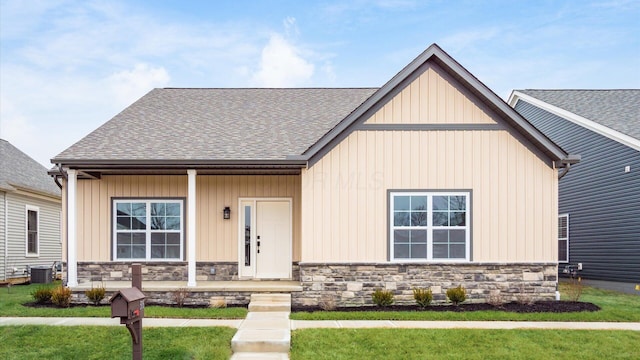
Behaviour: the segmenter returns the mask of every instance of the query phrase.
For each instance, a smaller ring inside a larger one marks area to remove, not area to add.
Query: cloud
[[[164,87],[169,83],[170,77],[166,69],[162,67],[153,67],[147,64],[136,64],[132,70],[125,70],[117,72],[109,76],[106,81],[114,96],[121,106],[128,106],[133,100],[137,99],[155,87]]]
[[[314,73],[314,65],[301,56],[301,51],[278,34],[272,34],[267,45],[263,48],[258,71],[253,75],[253,80],[256,85],[262,87],[293,87],[302,85],[308,82],[312,77]]]

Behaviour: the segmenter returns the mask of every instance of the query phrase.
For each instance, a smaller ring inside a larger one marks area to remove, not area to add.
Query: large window
[[[141,199],[131,200],[114,200],[114,247],[115,259],[122,260],[179,260],[183,258],[183,200],[145,200]]]
[[[564,263],[569,261],[569,214],[564,214],[558,216],[558,258],[559,262]]]
[[[390,260],[403,261],[455,260],[462,261],[469,260],[470,246],[470,216],[470,194],[466,192],[390,192]]]
[[[25,223],[26,231],[26,256],[39,256],[39,208],[26,205],[26,219]]]

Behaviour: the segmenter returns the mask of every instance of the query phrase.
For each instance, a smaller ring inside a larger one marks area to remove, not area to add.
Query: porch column
[[[188,178],[188,187],[187,202],[188,206],[187,211],[187,247],[188,253],[187,257],[188,263],[188,278],[187,287],[196,287],[196,181],[197,171],[194,169],[187,170]]]
[[[67,286],[72,287],[78,287],[77,270],[77,228],[76,224],[77,204],[76,200],[77,184],[77,171],[73,169],[66,170],[68,175],[67,184]]]

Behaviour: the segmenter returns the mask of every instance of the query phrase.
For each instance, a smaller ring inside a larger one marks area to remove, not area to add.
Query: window
[[[470,249],[470,228],[469,223],[470,193],[466,192],[390,192],[390,259],[395,261],[436,260],[449,260],[468,261]]]
[[[26,256],[39,256],[39,208],[27,205],[26,208]]]
[[[558,258],[559,262],[564,263],[569,261],[569,214],[564,214],[558,216]]]
[[[115,259],[122,260],[179,260],[183,258],[183,200],[166,200],[114,200],[114,247]]]

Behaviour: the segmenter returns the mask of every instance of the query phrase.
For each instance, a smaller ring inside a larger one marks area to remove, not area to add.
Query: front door
[[[247,278],[272,279],[287,279],[291,278],[292,229],[291,200],[269,199],[240,199],[240,226],[239,243],[240,259],[239,263],[240,277]]]

